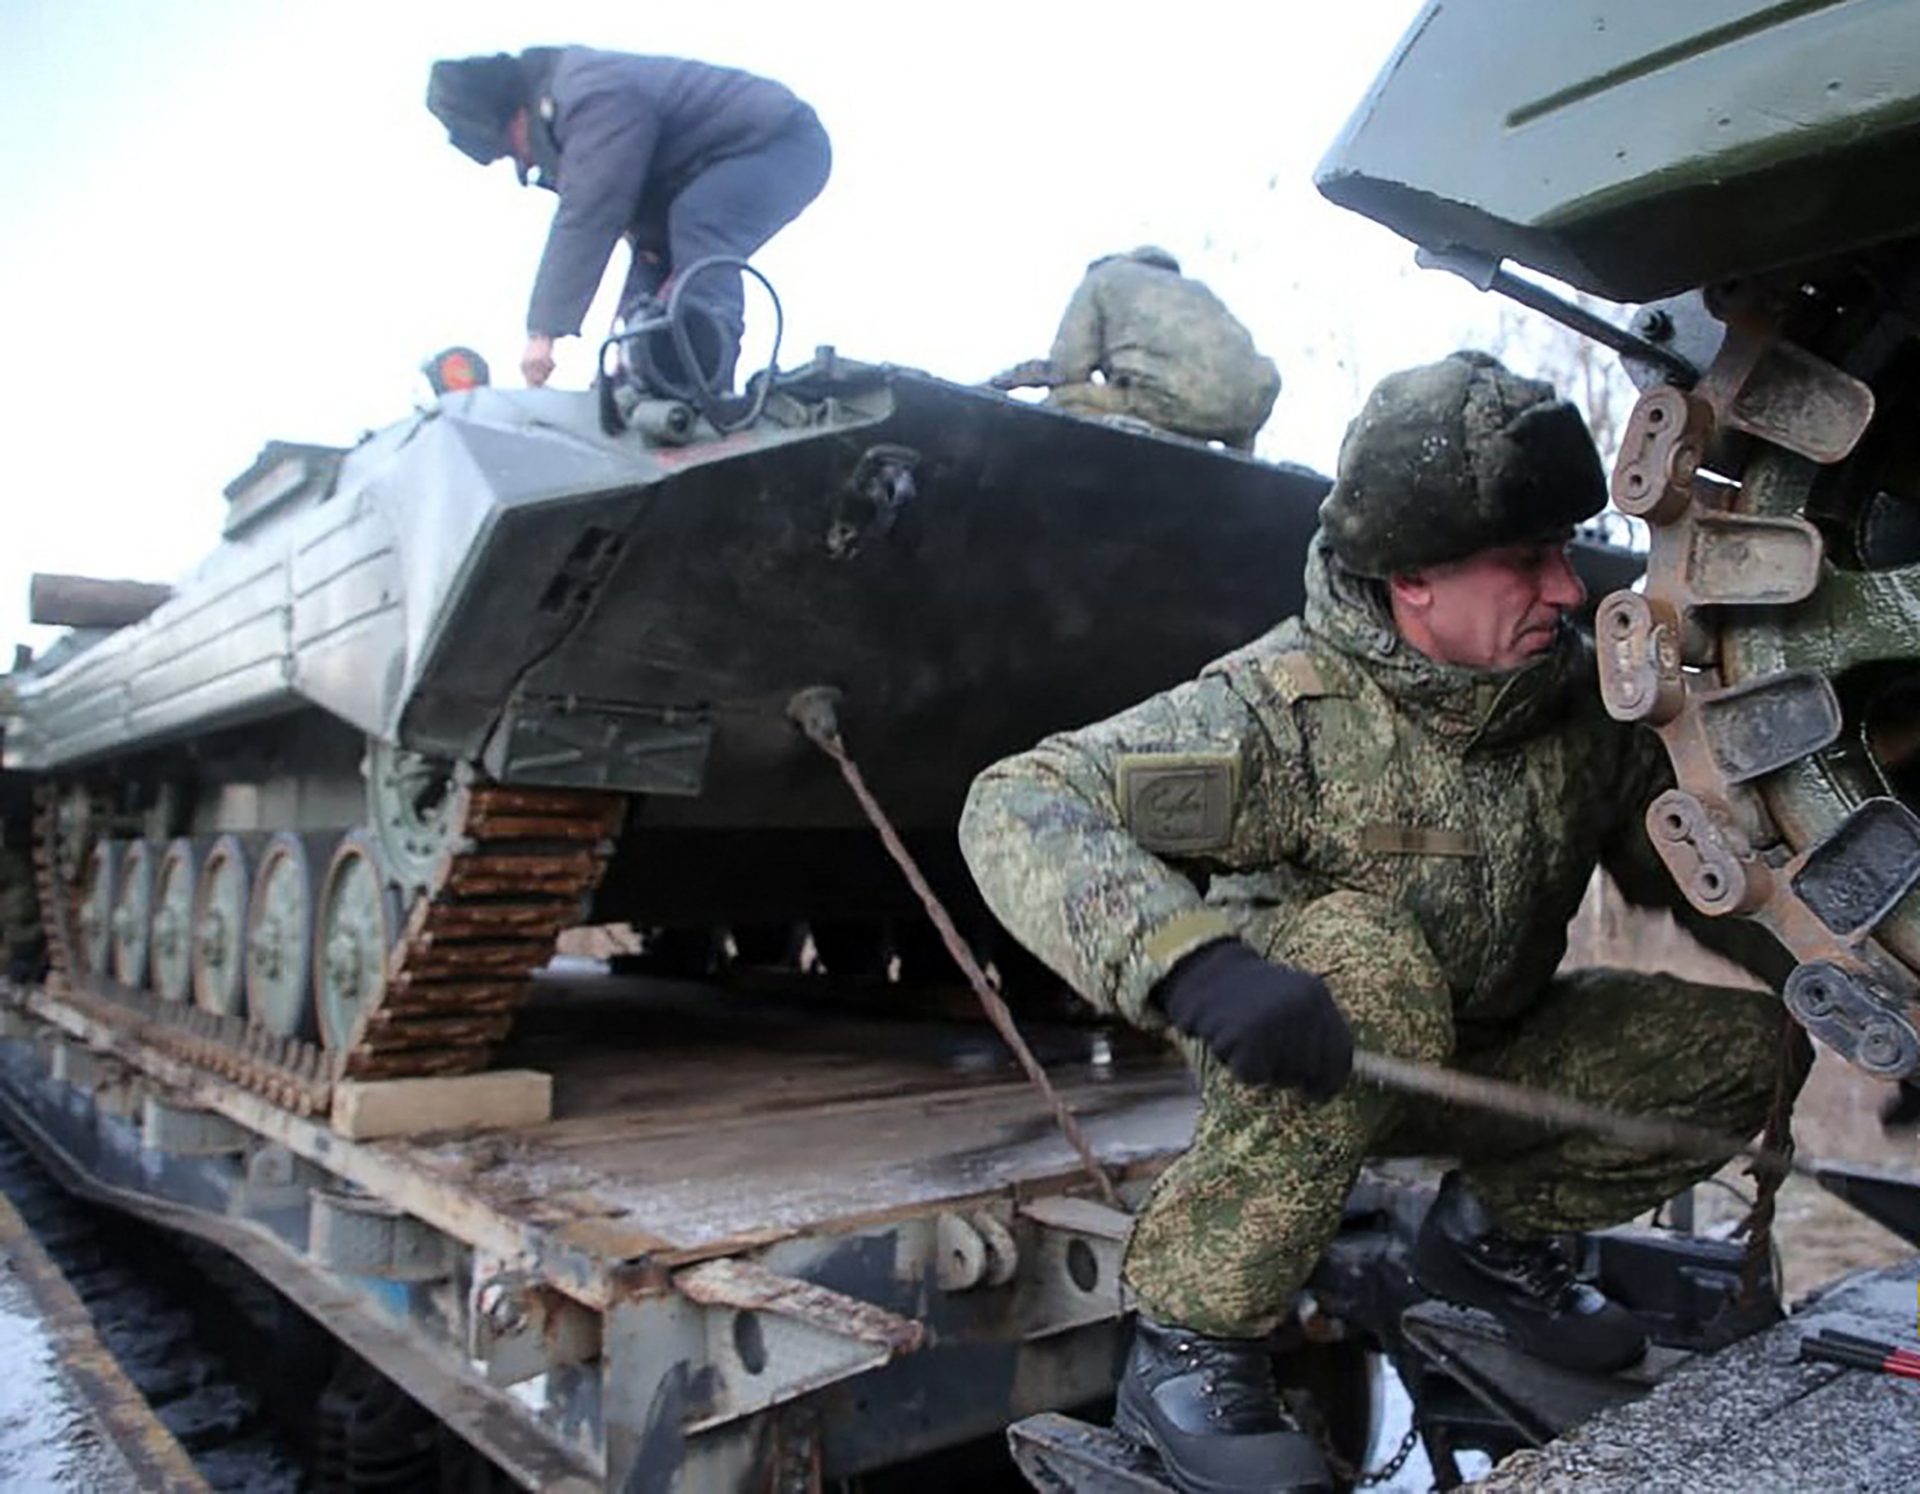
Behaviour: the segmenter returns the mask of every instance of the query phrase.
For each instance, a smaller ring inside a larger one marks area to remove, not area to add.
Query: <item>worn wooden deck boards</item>
[[[1690,1494],[1829,1489],[1907,1494],[1920,1479],[1920,1382],[1796,1359],[1799,1337],[1827,1326],[1897,1344],[1916,1346],[1916,1280],[1920,1278],[1920,1258],[1903,1264],[1846,1277],[1772,1331],[1687,1366],[1643,1399],[1596,1417],[1544,1450],[1509,1457],[1481,1487],[1489,1490],[1635,1494],[1650,1490]]]
[[[990,1031],[958,1025],[853,1018],[690,988],[635,988],[629,994],[563,993],[566,1037],[542,1038],[538,1023],[506,1061],[554,1074],[555,1120],[543,1125],[395,1143],[415,1166],[465,1190],[481,1205],[533,1225],[597,1216],[619,1234],[648,1238],[666,1259],[714,1254],[776,1234],[900,1213],[1075,1174],[1078,1165],[1039,1097],[1021,1080]],[[1164,1161],[1187,1143],[1194,1107],[1185,1073],[1165,1063],[1117,1071],[1088,1063],[1091,1034],[1070,1029],[1039,1034],[1056,1079],[1109,1168]]]

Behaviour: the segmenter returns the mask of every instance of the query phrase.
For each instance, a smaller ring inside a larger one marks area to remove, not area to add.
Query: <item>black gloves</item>
[[[1353,1036],[1321,978],[1306,971],[1268,962],[1241,940],[1224,938],[1183,957],[1154,989],[1152,997],[1175,1027],[1205,1044],[1241,1082],[1297,1088],[1314,1100],[1327,1100],[1344,1085],[1352,1068]]]

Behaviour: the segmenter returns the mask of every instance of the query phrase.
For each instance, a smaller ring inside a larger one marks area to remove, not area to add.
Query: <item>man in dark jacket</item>
[[[431,71],[427,103],[458,149],[483,165],[511,155],[525,184],[531,175],[560,198],[530,300],[522,370],[530,384],[543,385],[553,370],[553,340],[578,333],[617,239],[626,236],[634,254],[619,308],[628,321],[666,291],[673,275],[708,255],[750,256],[819,194],[831,169],[829,138],[811,108],[778,82],[694,61],[569,47],[437,61]],[[738,271],[717,269],[700,274],[684,294],[713,316],[721,336],[715,384],[729,391],[744,325],[742,284]]]

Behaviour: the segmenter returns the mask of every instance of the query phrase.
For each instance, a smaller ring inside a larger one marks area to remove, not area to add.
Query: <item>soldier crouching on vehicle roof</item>
[[[1033,377],[1033,365],[1023,365],[1017,382],[1050,384],[1049,404],[1083,415],[1125,414],[1169,431],[1247,451],[1269,416],[1282,382],[1274,363],[1258,352],[1249,333],[1207,286],[1181,274],[1178,260],[1164,248],[1143,246],[1123,255],[1110,255],[1092,262],[1067,307],[1040,377]]]
[[[1590,648],[1567,617],[1584,595],[1565,553],[1572,526],[1603,506],[1605,485],[1590,435],[1572,407],[1483,354],[1467,352],[1383,379],[1348,430],[1307,563],[1305,613],[1149,701],[991,767],[975,781],[959,831],[968,864],[999,919],[1097,1008],[1171,1037],[1198,1076],[1203,1098],[1194,1143],[1159,1179],[1133,1233],[1125,1271],[1141,1312],[1118,1403],[1120,1429],[1156,1449],[1183,1490],[1321,1487],[1322,1459],[1276,1398],[1264,1344],[1337,1229],[1343,1203],[1365,1155],[1432,1151],[1458,1157],[1417,1239],[1413,1269],[1426,1292],[1493,1313],[1525,1350],[1559,1365],[1604,1372],[1636,1361],[1647,1340],[1630,1313],[1574,1277],[1551,1235],[1621,1223],[1716,1170],[1715,1161],[1638,1154],[1612,1142],[1406,1100],[1349,1078],[1353,1044],[1750,1136],[1766,1117],[1784,1042],[1803,1074],[1805,1039],[1767,994],[1597,968],[1557,976],[1569,921],[1597,864],[1606,866],[1632,902],[1672,907],[1704,941],[1762,975],[1782,976],[1790,960],[1760,929],[1700,919],[1678,896],[1646,837],[1642,808],[1672,781],[1659,740],[1603,713]]]
[[[520,53],[437,61],[431,70],[427,103],[458,149],[483,165],[510,154],[525,185],[531,175],[560,197],[531,296],[522,371],[531,385],[543,385],[552,372],[554,339],[577,334],[617,241],[626,236],[634,254],[620,302],[620,316],[629,322],[665,292],[670,277],[708,256],[750,257],[821,192],[832,168],[829,139],[813,110],[782,84],[744,72],[679,58],[632,55],[581,47],[541,47]],[[730,391],[745,319],[739,271],[716,268],[700,275],[684,294],[713,315],[721,337],[714,385]]]

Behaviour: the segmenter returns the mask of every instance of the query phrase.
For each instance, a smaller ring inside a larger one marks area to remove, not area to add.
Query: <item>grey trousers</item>
[[[621,298],[620,315],[627,320],[666,288],[673,275],[704,257],[717,255],[748,258],[812,202],[825,185],[831,170],[831,149],[827,134],[811,108],[803,106],[783,130],[754,150],[713,162],[689,181],[665,206],[664,257],[638,242]],[[719,384],[723,391],[731,390],[744,324],[744,291],[739,271],[729,268],[704,271],[684,293],[714,317],[723,335]]]

